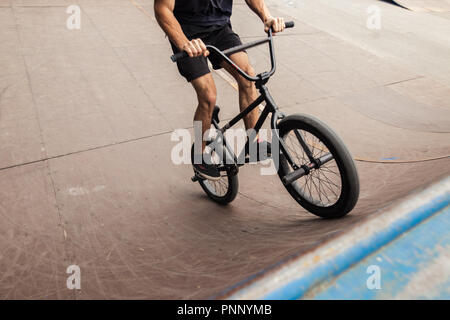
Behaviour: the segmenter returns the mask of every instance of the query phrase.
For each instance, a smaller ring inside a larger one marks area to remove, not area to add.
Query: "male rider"
[[[225,68],[236,80],[238,84],[240,109],[243,110],[258,97],[254,83],[243,78],[235,69],[207,50],[205,44],[214,46],[221,50],[224,50],[242,44],[238,35],[233,32],[230,21],[232,10],[233,0],[154,0],[154,6],[155,16],[159,24],[168,37],[174,53],[186,51],[190,58],[181,59],[177,64],[178,70],[195,89],[198,100],[198,105],[194,117],[194,121],[200,121],[202,125],[202,138],[211,125],[211,118],[216,102],[216,87],[208,66],[206,57],[209,57],[214,69]],[[264,24],[266,33],[270,27],[274,33],[284,31],[284,18],[273,18],[263,0],[246,0],[247,5],[258,15]],[[216,166],[203,159],[201,164],[194,164],[194,169],[198,174],[207,179],[216,180],[220,178],[220,174]],[[255,74],[245,51],[232,54],[229,58],[244,71],[251,76]],[[256,108],[243,119],[247,130],[253,128],[257,121],[260,111]],[[270,156],[270,143],[258,140],[251,143],[258,143],[257,149],[266,148]],[[206,142],[202,139],[202,152],[205,151]]]

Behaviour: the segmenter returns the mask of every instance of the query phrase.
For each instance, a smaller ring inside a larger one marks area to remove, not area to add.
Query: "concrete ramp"
[[[176,145],[171,132],[185,127],[192,131],[192,119],[196,104],[195,94],[170,61],[171,50],[153,15],[153,0],[80,0],[81,29],[67,29],[69,0],[0,1],[0,299],[199,299],[211,297],[294,257],[306,256],[327,242],[342,250],[344,242],[339,237],[368,221],[371,226],[386,220],[378,218],[382,209],[393,206],[410,194],[450,175],[450,83],[448,21],[432,14],[417,14],[374,0],[326,0],[300,1],[302,8],[281,7],[285,1],[267,2],[272,14],[296,20],[296,27],[276,37],[277,72],[267,85],[275,100],[285,114],[308,113],[324,121],[340,135],[356,159],[361,181],[360,201],[351,214],[339,220],[322,220],[308,213],[286,192],[278,177],[261,175],[262,164],[245,166],[239,173],[240,193],[230,206],[220,206],[208,200],[201,188],[190,181],[192,166],[175,164],[171,156]],[[240,0],[234,2],[232,22],[234,30],[247,42],[264,36],[262,21]],[[238,93],[220,74],[214,73],[222,121],[229,119],[238,112]],[[379,32],[367,29],[364,17],[367,7],[375,2],[383,8],[383,28]],[[259,47],[248,51],[256,72],[266,71],[269,64],[267,48]],[[79,288],[69,285],[67,281],[77,267],[81,271]],[[419,248],[435,248],[434,243],[447,244],[435,237]],[[440,263],[431,263],[432,270],[445,272]],[[342,272],[340,282],[354,273]],[[382,265],[387,280],[389,266]],[[419,272],[418,280],[429,279]]]
[[[393,0],[393,2],[410,10],[418,12],[450,12],[450,0]]]

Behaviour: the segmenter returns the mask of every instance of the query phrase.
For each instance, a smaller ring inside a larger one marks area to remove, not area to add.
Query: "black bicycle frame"
[[[246,108],[222,127],[221,129],[216,120],[213,119],[213,124],[222,134],[224,144],[227,149],[234,158],[236,166],[236,155],[229,147],[224,136],[225,132],[246,116],[263,102],[267,103],[266,104],[254,128],[254,135],[258,133],[269,114],[272,114],[271,128],[272,128],[281,151],[294,170],[300,169],[293,160],[284,142],[279,136],[277,129],[277,121],[284,118],[284,114],[280,112],[274,100],[265,85],[269,79],[274,73],[276,69],[275,55],[274,52],[272,31],[269,28],[268,37],[264,39],[255,41],[228,49],[222,52],[214,46],[206,45],[207,49],[216,53],[227,63],[234,67],[240,75],[249,81],[255,82],[255,86],[260,91],[260,96]],[[265,43],[269,43],[269,47],[271,66],[271,71],[261,73],[255,76],[250,76],[231,60],[228,55],[242,51],[246,49],[260,45]],[[302,145],[306,145],[302,138]],[[249,137],[250,141],[255,137]]]

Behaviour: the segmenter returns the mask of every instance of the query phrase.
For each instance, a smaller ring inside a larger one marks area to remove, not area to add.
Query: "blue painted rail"
[[[298,299],[305,298],[328,299],[425,298],[449,298],[450,264],[449,248],[450,200],[450,176],[423,191],[410,196],[402,203],[369,219],[351,230],[314,250],[241,285],[236,291],[227,297],[230,299]]]
[[[308,297],[315,299],[450,299],[450,205],[420,224],[346,271],[331,282],[316,289],[316,293],[312,292]]]

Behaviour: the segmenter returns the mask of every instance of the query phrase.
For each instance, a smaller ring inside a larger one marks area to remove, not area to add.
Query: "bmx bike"
[[[238,177],[239,167],[248,162],[248,156],[244,162],[239,161],[226,139],[224,133],[262,103],[265,102],[265,106],[261,113],[253,131],[256,136],[266,119],[271,115],[272,145],[278,144],[278,155],[277,173],[282,183],[289,193],[303,208],[316,215],[323,218],[336,218],[344,216],[352,210],[356,204],[359,196],[359,178],[353,158],[343,142],[334,131],[317,118],[304,114],[285,115],[278,108],[274,100],[265,85],[276,70],[272,30],[269,29],[267,38],[247,43],[222,51],[211,45],[206,46],[209,51],[218,55],[227,63],[233,66],[241,76],[249,81],[253,81],[260,94],[257,99],[222,127],[219,126],[219,107],[215,107],[212,118],[212,124],[219,134],[214,140],[206,142],[214,145],[213,153],[221,154],[216,163],[221,175],[220,179],[216,181],[205,179],[196,173],[192,178],[192,182],[199,182],[202,188],[211,199],[221,204],[226,204],[234,200],[238,191]],[[247,74],[228,57],[234,53],[260,45],[268,42],[270,51],[271,70],[254,76]],[[173,62],[188,57],[187,53],[183,51],[170,57]],[[293,28],[294,22],[285,22],[285,28]],[[248,151],[244,147],[239,156],[248,155]],[[194,144],[191,151],[193,160]],[[252,137],[248,137],[248,141],[252,141]]]

